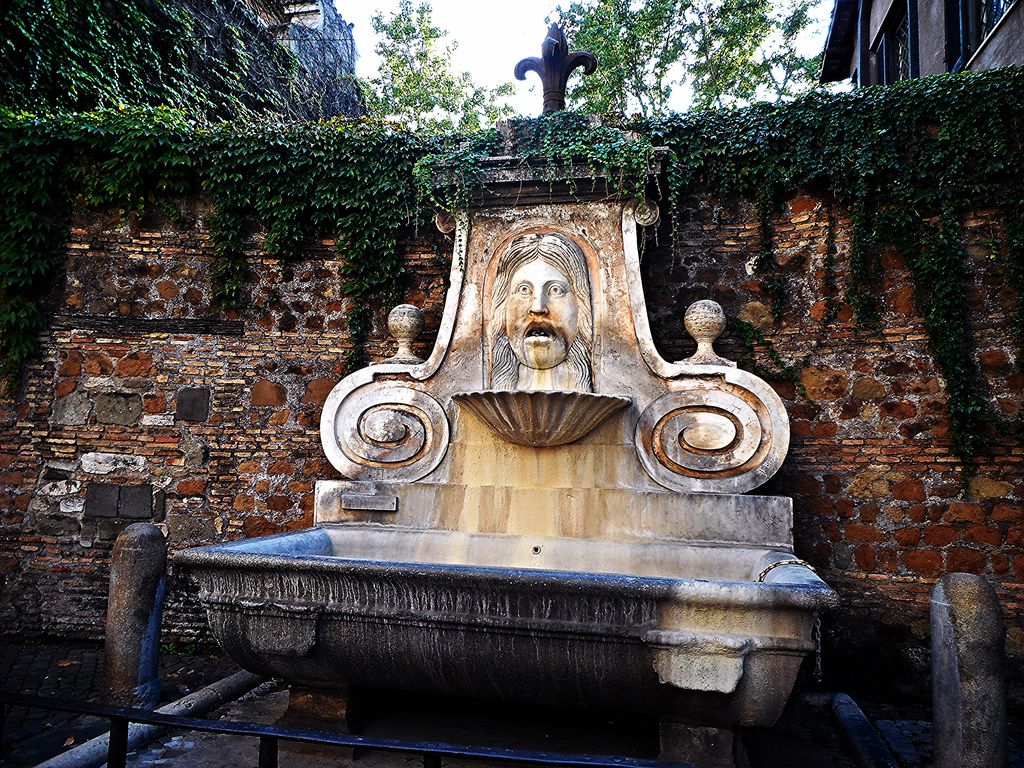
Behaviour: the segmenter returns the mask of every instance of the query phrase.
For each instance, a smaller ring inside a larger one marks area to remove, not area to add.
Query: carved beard
[[[533,369],[542,370],[553,368],[563,362],[567,357],[569,345],[560,329],[545,321],[528,321],[517,324],[514,333],[509,336],[510,343],[520,360]]]
[[[491,387],[495,389],[518,389],[519,372],[522,366],[513,349],[507,336],[502,335],[495,343],[492,356]],[[572,389],[576,391],[589,392],[593,390],[590,362],[590,352],[589,345],[582,335],[578,335],[570,346],[565,360],[562,364],[568,366]]]

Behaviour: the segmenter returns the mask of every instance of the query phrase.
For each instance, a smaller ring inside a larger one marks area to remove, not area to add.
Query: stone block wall
[[[53,319],[16,400],[0,402],[0,618],[4,631],[96,637],[102,632],[110,548],[118,531],[133,520],[150,519],[166,526],[173,549],[309,526],[314,480],[338,477],[321,452],[318,429],[321,404],[344,370],[346,299],[339,291],[341,260],[330,241],[309,242],[302,260],[288,264],[261,258],[259,233],[252,240],[248,300],[240,311],[219,311],[210,285],[211,250],[202,203],[189,224],[131,224],[96,216],[79,216],[71,235],[65,280],[54,296]],[[806,394],[784,379],[764,374],[785,400],[792,420],[793,447],[781,472],[761,491],[794,496],[797,548],[844,597],[843,609],[825,619],[825,684],[854,692],[871,689],[926,698],[928,597],[937,576],[954,570],[983,574],[997,588],[1009,629],[1010,669],[1020,677],[1024,648],[1024,445],[1001,438],[966,486],[948,444],[944,389],[913,301],[913,282],[900,253],[882,253],[882,329],[877,334],[857,328],[847,307],[832,322],[825,319],[830,253],[840,287],[850,230],[848,216],[827,199],[804,193],[789,200],[774,222],[776,257],[787,280],[787,302],[780,322],[772,318],[764,285],[746,269],[761,247],[757,212],[749,203],[696,196],[684,202],[674,248],[667,228],[647,240],[642,266],[655,338],[665,358],[680,359],[693,351],[680,320],[690,301],[709,297],[762,330],[785,360],[797,367]],[[1009,418],[1023,415],[1024,369],[1008,328],[1016,297],[1004,287],[1001,213],[979,209],[965,220],[970,312],[983,382],[996,408]],[[427,354],[439,320],[448,268],[444,239],[420,232],[421,240],[407,243],[405,299],[424,308],[428,327],[418,351]],[[205,638],[204,618],[185,583],[174,579],[164,626],[168,639]],[[390,354],[380,308],[370,354]],[[735,359],[741,348],[727,338],[718,350]],[[1019,677],[1013,680],[1015,700],[1021,701]]]

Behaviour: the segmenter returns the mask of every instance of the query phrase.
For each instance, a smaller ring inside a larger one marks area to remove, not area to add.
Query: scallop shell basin
[[[564,445],[581,439],[611,415],[630,404],[631,399],[625,396],[565,391],[482,390],[457,393],[451,397],[455,402],[471,411],[505,440],[520,445],[538,447]]]

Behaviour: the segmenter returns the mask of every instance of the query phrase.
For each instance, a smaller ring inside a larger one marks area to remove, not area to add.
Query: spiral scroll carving
[[[418,480],[436,467],[443,457],[449,441],[449,424],[444,410],[437,400],[424,392],[406,387],[377,385],[358,389],[345,398],[335,416],[333,434],[340,452],[331,456],[332,462],[345,476],[354,479],[385,480]]]
[[[781,446],[776,438],[771,415],[765,402],[753,392],[733,383],[680,382],[681,388],[660,397],[647,407],[637,423],[635,441],[639,457],[650,475],[659,483],[672,489],[687,492],[742,492],[757,487],[777,470],[788,446],[786,435],[780,436],[786,444]]]

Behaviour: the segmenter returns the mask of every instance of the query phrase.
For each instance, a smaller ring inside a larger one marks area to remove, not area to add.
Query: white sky
[[[540,56],[540,45],[546,34],[545,17],[552,14],[560,0],[432,0],[434,25],[449,31],[448,39],[458,44],[452,60],[454,72],[468,71],[478,85],[494,88],[504,82],[513,82],[516,95],[509,101],[520,115],[535,115],[540,112],[541,102],[539,80],[534,73],[528,73],[526,82],[516,81],[513,76],[514,65],[525,56]],[[378,61],[374,51],[377,40],[369,20],[376,11],[393,12],[398,3],[394,0],[371,2],[356,0],[335,0],[344,20],[354,24],[353,30],[358,54],[356,69],[360,77],[373,77],[376,73]],[[816,53],[822,49],[833,0],[818,0],[813,28],[802,42],[805,52]],[[686,93],[673,94],[671,105],[675,110],[686,110]]]

